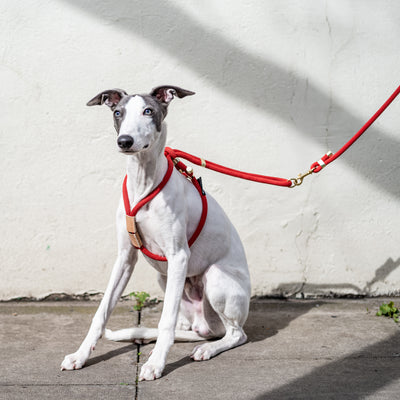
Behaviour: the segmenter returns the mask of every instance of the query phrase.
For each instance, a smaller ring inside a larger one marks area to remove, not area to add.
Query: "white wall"
[[[238,169],[290,178],[305,170],[328,150],[335,151],[353,135],[399,85],[400,44],[400,3],[396,1],[349,0],[323,1],[188,1],[39,0],[0,3],[0,31],[1,123],[0,127],[1,207],[0,300],[21,296],[42,297],[50,293],[76,293],[104,291],[116,254],[114,217],[126,161],[117,153],[111,115],[106,108],[86,108],[85,103],[101,90],[119,87],[138,94],[160,84],[174,84],[197,92],[196,96],[173,102],[168,118],[170,145]],[[400,275],[400,179],[400,98],[350,151],[319,174],[308,178],[302,187],[292,190],[242,181],[195,168],[195,174],[202,175],[206,190],[218,199],[232,219],[244,241],[252,276],[254,294],[279,294],[366,293],[374,295],[399,293]],[[126,292],[136,288],[160,296],[154,273],[142,259]]]

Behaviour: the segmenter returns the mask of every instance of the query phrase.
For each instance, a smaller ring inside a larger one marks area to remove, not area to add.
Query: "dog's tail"
[[[126,342],[134,342],[143,344],[151,342],[156,340],[158,336],[158,329],[154,328],[136,327],[138,328],[130,328],[113,331],[105,328],[104,336],[107,340]],[[203,337],[199,336],[196,332],[192,331],[176,330],[175,333],[175,341],[185,341],[189,342],[196,341],[200,341],[207,340]]]

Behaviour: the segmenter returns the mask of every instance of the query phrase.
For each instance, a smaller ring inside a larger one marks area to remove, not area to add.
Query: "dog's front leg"
[[[176,253],[167,257],[168,261],[168,271],[163,310],[158,327],[158,337],[154,348],[151,355],[146,363],[142,366],[139,378],[140,381],[147,380],[152,380],[160,378],[166,363],[166,359],[170,348],[174,342],[175,329],[176,325],[186,277],[189,254],[189,249],[183,250],[183,249]]]
[[[85,364],[97,342],[104,332],[105,326],[113,310],[126,286],[133,271],[137,258],[137,251],[129,244],[126,248],[120,251],[112,271],[111,276],[102,300],[96,313],[93,319],[87,335],[78,350],[74,353],[67,355],[64,359],[61,365],[61,370],[70,370],[82,368]]]

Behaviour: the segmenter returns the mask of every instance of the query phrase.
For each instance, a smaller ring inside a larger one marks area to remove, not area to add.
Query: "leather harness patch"
[[[130,239],[133,246],[137,248],[141,248],[143,244],[139,233],[137,229],[136,224],[135,216],[130,216],[126,215],[126,224]]]

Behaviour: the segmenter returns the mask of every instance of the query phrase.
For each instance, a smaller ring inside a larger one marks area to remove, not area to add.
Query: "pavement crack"
[[[135,400],[139,400],[139,368],[141,357],[141,344],[136,342],[136,346],[137,350],[136,356],[135,383]],[[141,323],[141,309],[137,309],[137,327],[140,327]]]
[[[81,387],[105,387],[120,386],[123,384],[119,383],[64,383],[10,383],[0,383],[0,387],[70,387],[74,386]],[[125,383],[122,385],[127,386],[134,386],[131,384]]]
[[[141,352],[141,346],[140,344],[136,344],[137,351],[136,360],[136,368],[135,375],[136,373],[135,382],[135,400],[138,400],[139,392],[139,368]]]

